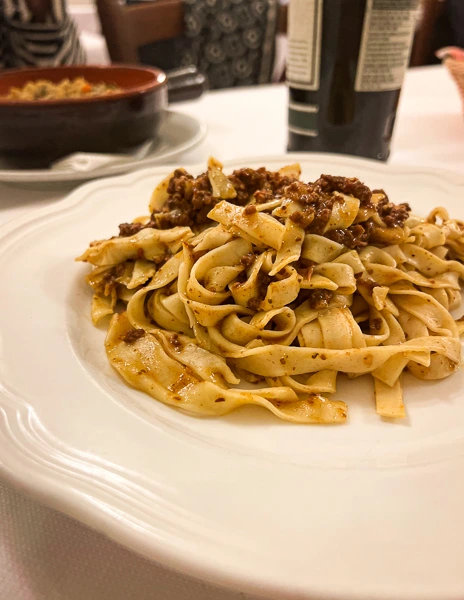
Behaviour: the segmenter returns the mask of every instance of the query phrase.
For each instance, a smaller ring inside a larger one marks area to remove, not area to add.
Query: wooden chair
[[[125,62],[132,63],[139,62],[139,56],[138,51],[140,47],[163,40],[167,40],[181,36],[184,30],[183,7],[182,0],[157,0],[128,5],[122,0],[96,0],[97,8],[103,34],[106,40],[110,57],[113,62]],[[279,9],[278,26],[278,32],[286,32],[287,26],[287,6],[282,5]]]

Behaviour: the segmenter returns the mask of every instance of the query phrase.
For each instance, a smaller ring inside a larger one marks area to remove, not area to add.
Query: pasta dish
[[[12,87],[5,98],[9,100],[24,100],[28,101],[35,100],[55,100],[71,98],[80,98],[111,95],[123,91],[120,87],[115,84],[106,83],[102,82],[98,83],[91,83],[81,77],[72,80],[68,79],[64,79],[58,83],[53,83],[47,80],[28,81],[22,88]]]
[[[87,279],[93,290],[92,319],[95,325],[111,314],[105,345],[109,362],[128,383],[164,403],[203,415],[223,415],[246,404],[260,405],[284,420],[299,423],[339,423],[346,420],[347,404],[331,398],[340,375],[353,379],[367,373],[372,377],[376,411],[381,417],[404,418],[402,379],[405,369],[420,380],[437,380],[449,376],[460,366],[463,323],[449,313],[461,303],[460,279],[464,279],[464,223],[450,218],[445,208],[435,208],[426,219],[414,216],[408,204],[393,204],[383,190],[371,190],[357,179],[325,175],[310,184],[300,180],[300,165],[290,165],[277,172],[243,167],[227,177],[220,163],[210,158],[207,172],[195,178],[182,169],[177,169],[155,188],[149,206],[150,215],[119,226],[119,236],[92,243],[78,259],[94,266]]]

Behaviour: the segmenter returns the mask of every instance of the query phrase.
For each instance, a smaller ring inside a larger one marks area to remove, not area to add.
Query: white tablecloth
[[[0,600],[214,600],[236,600],[246,597],[240,593],[220,590],[169,571],[140,557],[71,519],[45,507],[0,481]],[[208,138],[200,147],[182,156],[177,162],[186,165],[205,161],[211,154],[222,160],[284,153],[286,146],[286,90],[281,86],[214,92],[198,101],[175,106],[181,110],[203,119],[209,128]],[[391,163],[424,165],[464,171],[464,123],[458,93],[446,71],[440,67],[430,67],[408,72],[398,115]],[[50,189],[0,185],[0,225],[23,214],[61,199],[72,187],[55,186]]]

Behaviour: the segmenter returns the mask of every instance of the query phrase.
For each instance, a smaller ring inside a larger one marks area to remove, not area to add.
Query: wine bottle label
[[[359,92],[374,92],[396,90],[401,88],[405,71],[408,65],[416,19],[418,0],[367,0],[355,85],[355,90]]]
[[[318,128],[317,120],[319,109],[318,105],[312,105],[291,101],[289,102],[288,121],[288,129],[294,133],[311,137],[316,137],[318,134]]]
[[[322,19],[322,8],[323,0],[291,0],[289,7],[288,22],[288,37],[287,82],[292,88],[307,90],[318,90],[319,84]]]

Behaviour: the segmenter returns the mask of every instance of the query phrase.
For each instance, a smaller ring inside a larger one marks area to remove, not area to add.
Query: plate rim
[[[160,157],[153,157],[147,156],[129,163],[119,163],[88,172],[81,172],[65,170],[37,169],[0,169],[0,183],[19,184],[57,183],[74,182],[87,182],[99,179],[121,176],[140,170],[152,167],[164,165],[177,156],[199,145],[207,137],[208,129],[204,120],[182,111],[168,110],[165,113],[173,118],[180,116],[199,126],[197,132],[189,139],[168,150]]]
[[[160,544],[157,548],[145,540],[117,514],[101,502],[83,499],[77,488],[73,488],[37,469],[33,477],[14,471],[15,464],[29,460],[18,446],[9,453],[6,445],[5,450],[0,457],[0,475],[12,485],[27,492],[44,504],[72,517],[138,553],[163,564],[167,567],[220,586],[245,590],[254,594],[266,594],[268,598],[301,599],[301,590],[284,589],[264,582],[245,578],[240,573],[240,579],[235,580],[231,574],[215,569],[211,564],[203,565],[179,556]],[[464,175],[453,171],[416,166],[391,165],[342,155],[294,153],[245,158],[225,161],[225,168],[234,167],[252,162],[265,164],[269,161],[289,162],[293,159],[320,162],[334,161],[334,167],[340,163],[360,165],[375,172],[381,172],[385,169],[400,174],[435,177],[454,187],[464,188]],[[117,176],[88,182],[72,192],[64,199],[45,208],[33,210],[7,223],[0,227],[0,240],[11,233],[40,218],[67,211],[92,192],[119,181],[129,184],[140,179],[165,175],[173,165],[165,164]],[[2,394],[0,394],[0,438],[3,424],[9,430],[8,411],[2,411]],[[441,600],[462,600],[462,593],[442,595]],[[318,600],[335,598],[317,590]],[[201,170],[204,164],[188,166],[193,170]],[[389,597],[380,593],[376,596],[377,600]],[[67,465],[67,473],[72,476],[73,470]],[[343,598],[353,598],[347,593]]]

